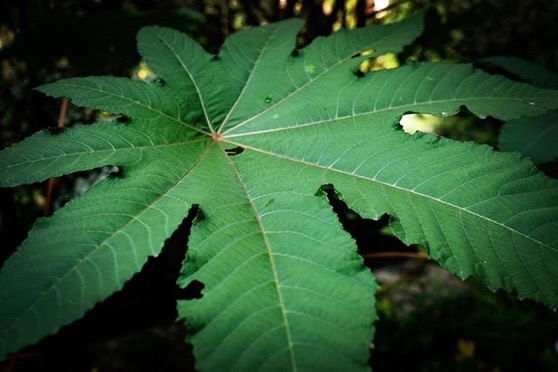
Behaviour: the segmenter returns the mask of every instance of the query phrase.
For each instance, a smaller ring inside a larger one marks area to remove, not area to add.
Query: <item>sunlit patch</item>
[[[374,10],[376,13],[376,18],[382,18],[386,16],[388,11],[384,11],[389,7],[391,1],[387,0],[375,0],[374,3]]]
[[[392,69],[400,66],[396,53],[389,53],[384,55],[378,56],[377,58],[373,58],[363,62],[363,65],[365,62],[369,63],[367,67],[368,71],[374,71],[388,69]]]
[[[425,133],[434,133],[438,124],[440,119],[436,116],[425,114],[407,114],[403,115],[399,123],[405,132],[409,134],[413,134],[418,131]]]
[[[149,81],[156,79],[155,75],[147,65],[145,61],[141,61],[137,67],[133,72],[132,75],[132,79],[138,80]]]

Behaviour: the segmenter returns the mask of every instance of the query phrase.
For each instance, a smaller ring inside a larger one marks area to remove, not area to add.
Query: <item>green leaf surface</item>
[[[5,149],[0,160],[0,187],[14,186],[25,183],[32,183],[82,170],[88,170],[110,164],[117,164],[122,167],[133,166],[142,162],[150,156],[157,156],[158,151],[172,150],[179,144],[196,143],[191,133],[175,130],[175,125],[154,127],[148,123],[121,124],[115,121],[108,121],[86,126],[66,129],[58,134],[53,134],[46,130],[38,133],[24,140],[16,146]]]
[[[0,302],[10,306],[2,306],[0,321],[0,350],[5,354],[55,331],[58,327],[80,317],[97,302],[122,288],[123,284],[143,266],[149,256],[157,256],[164,242],[182,221],[191,206],[188,197],[188,184],[184,178],[200,164],[195,146],[190,148],[172,149],[166,154],[182,159],[181,164],[159,163],[151,156],[143,158],[141,164],[127,170],[124,178],[108,178],[87,192],[85,196],[72,201],[50,218],[39,220],[23,244],[4,266],[0,276]]]
[[[371,219],[390,213],[393,230],[406,243],[426,244],[431,257],[462,278],[474,276],[493,290],[504,289],[556,308],[558,299],[558,184],[537,171],[531,162],[512,154],[502,154],[472,143],[459,143],[429,135],[407,135],[397,126],[402,114],[413,112],[450,116],[464,106],[477,115],[507,119],[539,115],[558,107],[558,93],[490,75],[466,65],[419,63],[358,76],[356,70],[363,59],[400,51],[422,32],[420,15],[399,23],[337,33],[292,53],[301,21],[291,20],[242,31],[228,38],[217,56],[210,56],[190,38],[174,30],[148,26],[138,34],[138,48],[161,82],[156,84],[101,77],[68,79],[39,88],[48,95],[69,97],[74,103],[128,116],[127,124],[111,121],[69,129],[55,136],[44,131],[0,153],[0,186],[12,186],[110,164],[124,169],[123,175],[109,177],[47,219],[39,221],[0,273],[0,303],[11,303],[0,308],[0,356],[18,350],[76,319],[95,304],[119,289],[163,244],[194,204],[199,205],[179,283],[182,288],[197,280],[203,284],[202,298],[178,302],[179,317],[187,323],[200,370],[366,370],[373,331],[375,280],[357,254],[355,244],[341,226],[320,187],[331,184],[352,209]]]
[[[502,151],[517,151],[531,158],[534,163],[539,164],[552,161],[558,159],[558,112],[554,111],[547,114],[533,118],[525,118],[508,121],[501,129],[499,141],[499,146]]]
[[[298,172],[296,164],[278,163],[276,159],[263,159],[256,153],[238,155],[239,160],[234,162],[215,148],[207,154],[211,167],[201,181],[208,189],[207,196],[200,201],[203,219],[194,225],[181,285],[185,287],[192,279],[205,283],[202,300],[180,302],[179,313],[187,317],[189,327],[194,333],[191,339],[196,347],[200,370],[290,370],[331,368],[353,370],[366,368],[370,340],[372,336],[374,281],[354,249],[354,243],[341,228],[324,195],[318,197],[314,195],[321,183],[308,183],[303,172],[296,178],[283,178],[284,171]],[[228,190],[222,197],[216,198],[223,190]]]

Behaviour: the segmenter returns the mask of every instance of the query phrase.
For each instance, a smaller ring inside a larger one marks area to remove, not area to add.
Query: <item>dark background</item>
[[[55,127],[62,112],[65,126],[96,121],[99,113],[71,106],[64,112],[61,100],[50,99],[32,90],[38,85],[65,77],[93,75],[131,76],[138,70],[139,56],[136,51],[135,35],[142,26],[155,24],[172,27],[189,34],[211,52],[217,52],[224,38],[237,29],[296,16],[307,20],[298,42],[301,46],[339,26],[361,26],[393,21],[429,7],[425,34],[399,57],[401,63],[409,56],[416,60],[468,62],[491,56],[503,55],[520,57],[556,72],[558,64],[557,31],[558,1],[484,0],[462,1],[440,0],[392,1],[386,13],[377,13],[371,1],[266,0],[235,1],[141,0],[5,1],[0,2],[0,149],[8,146],[41,129]],[[361,219],[330,192],[330,200],[347,230],[353,235],[363,256],[382,284],[378,297],[378,310],[382,319],[378,322],[371,363],[376,371],[419,371],[476,370],[487,371],[558,370],[558,319],[555,313],[535,303],[516,300],[503,293],[491,294],[473,282],[464,284],[422,258],[421,247],[404,247],[388,232],[386,218],[376,222]],[[166,244],[161,255],[153,260],[120,291],[92,310],[82,319],[0,363],[0,371],[50,370],[65,371],[165,371],[192,370],[194,365],[190,347],[184,343],[186,328],[175,321],[175,299],[196,295],[196,287],[184,292],[174,285],[185,252],[191,220],[189,216]],[[0,265],[19,245],[37,218],[49,214],[92,183],[97,171],[71,175],[57,180],[9,189],[0,189]],[[497,146],[498,121],[472,119],[465,113],[450,119],[451,124],[438,134],[461,140],[472,140]],[[385,257],[386,251],[398,257]]]

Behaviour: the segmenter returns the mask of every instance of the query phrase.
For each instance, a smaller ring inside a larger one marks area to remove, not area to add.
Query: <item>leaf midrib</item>
[[[14,167],[29,166],[35,163],[56,161],[63,158],[76,156],[80,157],[86,155],[101,155],[106,153],[109,154],[119,153],[128,151],[158,149],[167,147],[182,146],[207,141],[207,138],[200,138],[202,139],[191,140],[180,142],[162,144],[127,147],[99,150],[78,152],[66,153],[58,155],[12,164],[8,164],[8,166],[0,168],[6,170]],[[111,162],[104,165],[113,165]]]
[[[251,69],[250,69],[248,74],[248,78],[242,88],[238,96],[220,125],[218,129],[218,133],[221,133],[221,131],[225,126],[231,115],[234,111],[237,105],[241,100],[247,88],[255,75],[254,72],[257,68],[261,60],[262,56],[270,43],[270,41],[280,29],[279,27],[273,31],[269,36],[265,42],[253,64]]]
[[[109,97],[113,97],[121,99],[127,101],[140,107],[148,110],[162,117],[193,130],[204,134],[208,136],[212,134],[203,130],[192,125],[182,121],[177,118],[167,114],[162,111],[147,105],[140,101],[135,100],[124,95],[120,95],[97,88],[89,87],[76,84],[71,84],[64,80],[60,81],[57,84],[63,87],[67,87],[73,89],[79,88],[81,90],[89,90],[95,92],[101,93]],[[132,118],[136,118],[139,120],[149,120],[135,115],[128,115]],[[88,79],[86,78],[79,78],[82,79]],[[112,112],[115,113],[121,113],[119,112]]]
[[[201,93],[201,91],[196,81],[186,65],[183,62],[179,56],[165,39],[161,37],[156,33],[156,37],[168,48],[182,67],[192,82],[196,91],[203,113],[209,129],[212,134],[214,131],[205,106],[205,102]],[[202,133],[206,133],[203,130]]]
[[[339,66],[352,59],[352,54],[340,60],[336,63],[326,68],[322,72],[311,79],[287,95],[257,114],[230,128],[226,130],[222,133],[223,135],[227,134],[227,137],[229,137],[228,133],[237,129],[245,125],[281,104],[285,101],[290,99],[301,92],[305,89],[310,85],[317,81],[323,76],[335,69]],[[368,48],[372,47],[373,44],[369,44],[359,50],[365,50]],[[388,34],[388,38],[394,37],[400,33],[394,33],[389,35]],[[365,57],[357,57],[361,59],[370,58],[370,55]],[[408,30],[402,29],[398,32],[405,32]]]
[[[492,97],[474,97],[472,98],[456,98],[441,100],[432,100],[397,106],[392,106],[376,110],[343,116],[336,117],[324,120],[312,121],[286,127],[265,129],[252,132],[228,133],[231,130],[227,130],[227,134],[223,136],[223,140],[234,138],[263,134],[274,132],[278,132],[324,124],[333,123],[344,120],[349,120],[361,117],[370,116],[377,114],[384,114],[394,110],[401,117],[403,112],[417,112],[415,107],[419,105],[440,104],[455,102],[459,107],[465,99],[468,102],[483,102],[487,100],[494,101],[496,100],[507,101],[511,100],[521,102],[528,102],[518,98]],[[429,113],[423,109],[420,113]],[[239,127],[239,125],[233,128]]]
[[[230,141],[231,144],[238,146],[276,158],[289,161],[324,170],[338,173],[352,178],[356,178],[377,183],[390,188],[396,189],[400,191],[413,194],[419,197],[422,197],[455,209],[472,215],[511,232],[512,234],[516,234],[541,246],[555,252],[558,252],[558,248],[553,247],[526,234],[512,228],[500,222],[470,210],[436,198],[430,195],[422,193],[395,185],[376,179],[369,178],[363,175],[353,174],[343,170],[333,168],[280,154],[275,153],[259,148],[243,144]]]
[[[246,197],[258,226],[263,238],[265,247],[268,255],[276,291],[278,299],[288,344],[287,346],[289,351],[291,366],[293,367],[292,371],[296,371],[298,370],[293,347],[294,343],[293,342],[284,301],[279,282],[279,279],[271,245],[268,239],[267,234],[260,216],[251,196],[242,179],[238,170],[230,157],[226,155],[224,147],[220,145],[222,152],[228,162],[231,169],[238,181],[238,183]]]

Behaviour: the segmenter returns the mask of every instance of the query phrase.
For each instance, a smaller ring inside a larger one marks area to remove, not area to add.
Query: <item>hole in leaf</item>
[[[348,205],[342,200],[340,195],[330,183],[322,186],[316,194],[323,195],[324,193],[342,225],[344,230],[348,232],[356,242],[358,248],[358,252],[366,259],[368,255],[387,252],[404,253],[417,252],[417,245],[407,246],[394,235],[389,225],[390,220],[390,216],[386,214],[382,216],[377,220],[369,219],[361,217],[358,213],[348,207]],[[376,265],[379,261],[382,265],[393,263],[393,260],[401,260],[400,256],[393,258],[384,258],[380,261],[377,259],[370,260]]]
[[[109,174],[110,177],[117,178],[122,178],[125,176],[125,172],[123,167],[121,166],[119,167],[114,167],[114,171],[113,169]]]
[[[203,297],[202,290],[204,289],[205,285],[201,282],[197,280],[192,280],[185,288],[181,288],[177,290],[176,299],[183,300],[199,299]]]
[[[376,52],[376,48],[372,48],[368,49],[365,50],[361,51],[360,51],[352,55],[351,58],[357,58],[362,56],[362,57],[370,55]]]
[[[400,65],[399,60],[396,54],[390,53],[386,53],[388,54],[381,55],[377,57],[368,58],[361,63],[361,68],[366,71],[374,71],[390,69],[396,68]]]
[[[365,75],[365,73],[359,68],[357,68],[354,73],[358,78],[364,77]]]
[[[166,81],[164,79],[160,78],[155,78],[152,82],[152,84],[160,86],[162,86],[166,85]]]
[[[270,207],[271,205],[275,203],[275,198],[272,198],[266,202],[265,207],[266,208]]]
[[[402,116],[399,122],[399,124],[405,132],[412,135],[417,132],[430,133],[443,137],[463,142],[470,141],[480,144],[486,144],[496,148],[497,146],[499,132],[503,122],[491,117],[484,118],[480,118],[469,112],[466,107],[461,107],[459,112],[440,112],[435,115],[410,113]]]
[[[410,113],[402,116],[399,123],[403,131],[411,135],[417,132],[430,133],[435,133],[437,124],[439,123],[440,118],[433,115],[425,114],[418,114]]]
[[[85,171],[76,172],[59,178],[53,191],[51,202],[53,210],[55,211],[62,207],[73,198],[83,194],[96,184],[106,179],[111,177],[111,173],[116,171],[118,167],[111,165],[101,167]]]
[[[125,124],[130,122],[130,118],[127,116],[123,115],[116,117],[116,121],[119,123]]]
[[[241,154],[244,150],[244,148],[240,146],[237,146],[237,147],[226,149],[225,150],[228,156],[235,156]]]

